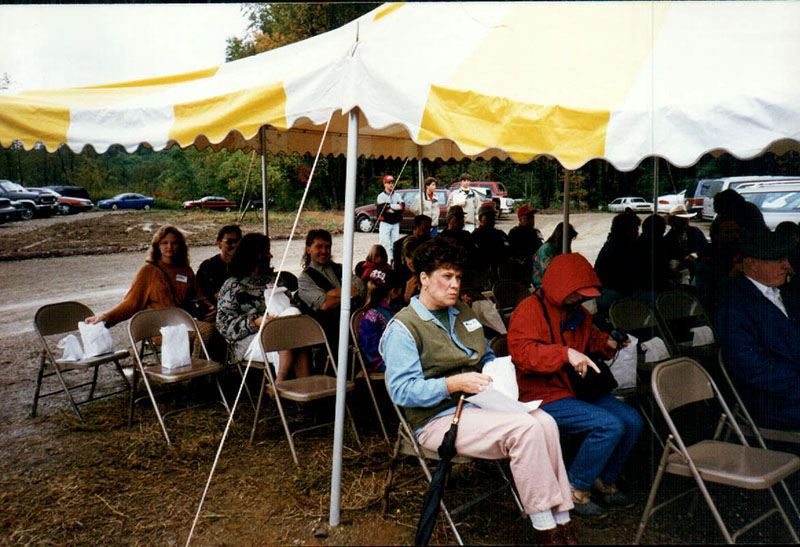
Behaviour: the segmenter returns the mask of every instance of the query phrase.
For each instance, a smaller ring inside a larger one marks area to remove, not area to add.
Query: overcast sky
[[[118,82],[182,72],[219,65],[224,62],[226,39],[233,36],[244,36],[248,22],[240,11],[240,4],[95,5],[0,5],[0,76],[6,72],[14,83],[14,89],[50,89]]]

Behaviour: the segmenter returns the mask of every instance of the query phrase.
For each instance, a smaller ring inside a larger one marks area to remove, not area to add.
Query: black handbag
[[[571,364],[567,363],[562,367],[567,375],[576,398],[586,401],[592,401],[600,397],[608,395],[619,385],[614,377],[608,365],[602,360],[602,355],[597,358],[592,358],[595,356],[589,356],[601,372],[599,373],[595,372],[592,368],[587,368],[585,376],[581,377]],[[554,334],[547,310],[541,296],[537,293],[534,293],[541,305],[547,323],[550,328],[551,338],[551,343],[555,344]],[[562,341],[566,345],[563,339],[562,333]]]
[[[187,312],[196,320],[205,320],[211,311],[212,309],[196,298],[188,297],[181,302],[177,303],[177,307]],[[156,263],[155,266],[163,273],[167,280],[168,285],[172,294],[173,301],[177,302],[175,291],[169,277],[165,271]]]
[[[592,368],[587,368],[585,376],[582,377],[571,365],[567,364],[564,367],[576,398],[586,401],[592,401],[600,397],[608,395],[619,385],[614,377],[608,365],[603,361],[599,359],[591,359],[601,372],[599,373],[595,372]]]

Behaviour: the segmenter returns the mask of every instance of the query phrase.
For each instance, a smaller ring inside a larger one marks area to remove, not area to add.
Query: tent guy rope
[[[186,542],[186,547],[190,545],[208,491],[236,411],[253,359],[252,354],[248,361],[234,402],[208,477]],[[294,235],[312,182],[325,139],[331,118],[329,117],[306,185],[277,273],[276,280],[283,273],[285,264]],[[275,282],[265,308],[264,318],[266,318],[268,310],[277,287]],[[263,319],[256,337],[260,340],[261,333],[267,321]],[[269,362],[264,364],[269,367]]]

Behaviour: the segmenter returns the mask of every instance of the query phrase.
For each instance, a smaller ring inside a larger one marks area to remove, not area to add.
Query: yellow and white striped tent
[[[690,165],[706,152],[724,150],[746,159],[770,150],[798,149],[800,128],[800,2],[589,2],[487,3],[390,3],[345,26],[302,42],[206,70],[155,79],[53,91],[30,91],[0,96],[0,145],[19,140],[28,149],[40,141],[51,151],[64,142],[77,152],[89,144],[101,153],[114,143],[133,151],[143,141],[158,150],[170,145],[245,149],[258,146],[259,127],[264,126],[267,150],[315,152],[326,120],[333,121],[322,153],[345,154],[348,110],[360,108],[358,154],[391,157],[460,158],[464,156],[507,157],[524,163],[540,155],[555,157],[567,168],[576,168],[593,158],[604,158],[621,170],[633,169],[645,156],[658,155],[679,166]]]
[[[74,89],[0,94],[0,146],[20,140],[28,150],[40,141],[51,151],[64,142],[77,152],[89,144],[100,153],[117,143],[132,151],[143,142],[158,150],[173,145],[237,149],[262,148],[275,152],[316,152],[327,120],[332,122],[321,153],[348,155],[343,262],[351,265],[356,155],[411,158],[501,157],[524,163],[545,154],[572,170],[595,158],[604,158],[620,170],[634,169],[644,158],[657,155],[680,167],[692,164],[705,153],[725,150],[740,158],[800,148],[800,2],[602,2],[424,3],[387,4],[339,29],[282,48],[206,70],[154,79]],[[331,495],[331,524],[338,524],[346,366],[340,368]],[[346,362],[350,269],[344,268],[339,362]]]

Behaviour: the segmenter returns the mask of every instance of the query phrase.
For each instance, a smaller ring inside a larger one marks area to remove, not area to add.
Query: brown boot
[[[579,542],[576,536],[575,531],[575,527],[572,522],[569,522],[565,524],[558,525],[557,528],[561,534],[562,544],[567,545],[579,545]]]
[[[535,530],[536,545],[562,545],[563,543],[560,527],[556,526],[555,528],[544,530]]]

